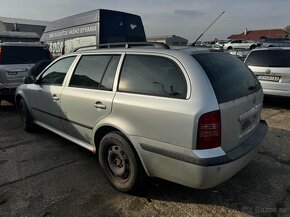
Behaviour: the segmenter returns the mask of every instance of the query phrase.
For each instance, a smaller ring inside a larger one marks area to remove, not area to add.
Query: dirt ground
[[[249,165],[228,181],[214,188],[205,190],[198,190],[185,187],[158,179],[151,179],[141,192],[135,195],[120,193],[111,187],[102,172],[95,156],[91,153],[64,139],[45,130],[41,130],[32,134],[24,132],[21,128],[15,107],[2,103],[0,107],[0,216],[41,216],[45,217],[54,216],[160,216],[285,216],[290,216],[290,99],[266,99],[262,114],[269,126],[267,137],[261,145],[258,153]]]

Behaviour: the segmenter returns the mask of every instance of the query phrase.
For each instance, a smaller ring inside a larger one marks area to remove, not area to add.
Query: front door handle
[[[106,109],[106,107],[103,103],[102,105],[102,102],[99,101],[95,103],[94,106],[95,108],[102,109]]]
[[[52,95],[53,100],[59,100],[59,97],[55,94]]]

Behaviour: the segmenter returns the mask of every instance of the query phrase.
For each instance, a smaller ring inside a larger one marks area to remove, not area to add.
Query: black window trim
[[[120,56],[119,61],[115,72],[115,76],[117,76],[116,75],[118,71],[118,66],[120,62],[122,59],[122,53],[117,53],[114,52],[110,53],[86,53],[79,55],[78,59],[74,68],[70,76],[69,80],[67,84],[67,88],[87,89],[90,90],[108,91],[113,91],[114,87],[114,81],[112,88],[108,89],[110,88],[92,87],[87,87],[75,85],[70,85],[71,80],[81,60],[84,56],[111,56],[111,57],[102,76],[100,83],[101,84],[108,68],[114,56]],[[115,77],[114,77],[114,78],[115,81]]]
[[[55,59],[57,60],[52,62],[37,76],[37,83],[38,85],[49,86],[64,86],[66,82],[64,81],[66,81],[66,77],[67,77],[71,69],[74,64],[74,62],[75,62],[77,58],[78,60],[78,55],[75,54],[71,55],[70,55]],[[55,64],[61,60],[66,59],[64,58],[68,58],[70,57],[75,57],[65,76],[62,84],[42,84],[42,82],[41,84],[42,76],[50,67],[51,69],[51,66]]]
[[[185,68],[182,63],[178,61],[175,57],[170,55],[158,53],[140,53],[130,52],[126,52],[124,55],[118,76],[117,83],[116,92],[123,93],[140,95],[151,96],[166,98],[172,99],[185,100],[189,100],[191,95],[189,94],[190,86],[190,81],[188,77],[187,73],[185,70]],[[162,57],[167,59],[174,63],[180,70],[184,79],[186,85],[186,89],[185,98],[179,98],[175,96],[166,96],[157,94],[143,93],[132,91],[125,91],[119,90],[119,88],[120,80],[124,64],[127,56],[133,56],[131,55],[138,56],[149,56]]]

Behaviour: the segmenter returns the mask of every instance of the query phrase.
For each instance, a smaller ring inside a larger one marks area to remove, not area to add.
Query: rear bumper
[[[271,82],[265,81],[260,81],[262,86],[264,95],[275,96],[290,97],[290,83]]]
[[[286,97],[290,97],[290,89],[289,91],[283,90],[279,90],[267,89],[263,89],[263,91],[264,95],[269,96],[275,96]]]
[[[194,152],[190,155],[184,151],[183,153],[178,153],[153,147],[141,143],[142,153],[142,161],[145,165],[147,171],[149,175],[172,181],[190,187],[203,189],[213,187],[226,181],[246,166],[256,153],[258,146],[266,135],[268,127],[266,121],[261,121],[257,130],[251,137],[238,147],[228,153],[224,153],[221,148],[214,150],[199,150],[199,157]]]

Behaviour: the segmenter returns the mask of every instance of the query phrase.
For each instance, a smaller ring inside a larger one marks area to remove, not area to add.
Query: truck
[[[49,50],[54,57],[60,56],[60,55],[71,52],[79,47],[85,46],[105,44],[109,43],[132,42],[146,42],[146,38],[144,28],[141,17],[137,15],[123,12],[104,9],[97,9],[67,17],[51,22],[46,28],[39,42],[46,44],[49,48]]]

